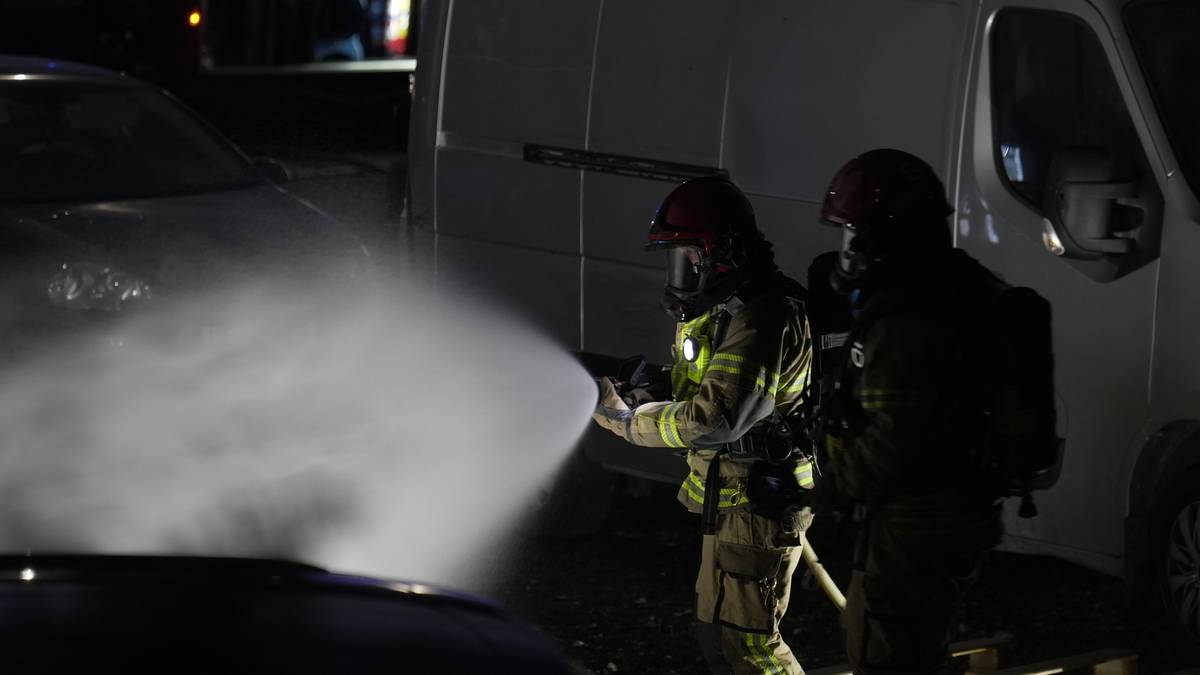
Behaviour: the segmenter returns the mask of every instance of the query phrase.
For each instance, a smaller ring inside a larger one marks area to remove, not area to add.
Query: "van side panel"
[[[852,0],[809,1],[767,0],[739,5],[730,77],[726,129],[722,163],[753,197],[765,232],[775,244],[779,264],[802,280],[814,255],[838,246],[840,239],[833,230],[817,226],[820,205],[832,174],[851,157],[875,147],[894,147],[910,151],[927,160],[944,177],[954,101],[952,97],[962,48],[964,10],[951,2]]]
[[[585,139],[593,38],[598,14],[581,10],[579,3],[563,3],[552,0],[476,0],[454,3],[447,49],[438,161],[438,232],[561,252],[578,252],[578,175],[573,171],[548,168],[523,161],[522,149],[526,142],[581,147]]]
[[[601,0],[565,3],[554,0],[454,0],[445,36],[443,92],[436,138],[436,249],[439,277],[486,293],[490,300],[525,315],[568,348],[579,348],[581,337],[579,171],[525,162],[523,150],[527,144],[582,147],[585,142],[593,53]]]
[[[584,137],[594,34],[599,0],[457,0],[454,5],[447,53],[442,131],[469,137],[511,140],[526,143],[580,146]]]
[[[579,261],[575,255],[556,254],[458,237],[439,235],[437,239],[438,271],[439,284],[456,294],[464,292],[491,305],[501,305],[505,312],[519,317],[567,349],[576,349],[579,339]]]
[[[587,150],[604,153],[718,168],[726,94],[726,78],[732,41],[733,0],[604,0],[596,50],[596,66]],[[588,351],[620,355],[641,353],[660,363],[668,360],[673,324],[658,306],[663,281],[662,258],[643,251],[648,225],[658,205],[675,186],[674,182],[594,172],[584,174],[582,201],[585,317],[583,347]]]
[[[665,274],[661,268],[653,268],[603,260],[587,259],[584,265],[584,347],[586,351],[623,357],[639,354],[644,356],[653,363],[666,364],[671,362],[670,349],[673,337],[674,322],[659,306]]]
[[[598,41],[589,144],[591,150],[716,167],[719,159],[726,76],[731,40],[732,0],[605,0]]]
[[[921,1],[836,0],[800,2],[789,0],[767,0],[741,5],[731,75],[724,163],[751,192],[819,203],[834,171],[851,157],[874,147],[895,147],[919,155],[945,177],[947,146],[953,108],[951,96],[962,50],[964,10],[953,3]]]

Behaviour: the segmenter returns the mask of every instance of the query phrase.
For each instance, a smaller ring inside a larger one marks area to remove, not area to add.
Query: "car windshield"
[[[1141,67],[1144,72],[1184,175],[1196,192],[1200,186],[1200,126],[1195,123],[1200,114],[1200,89],[1195,85],[1200,76],[1200,52],[1196,51],[1194,40],[1200,33],[1200,4],[1192,0],[1144,0],[1128,5],[1124,14]]]
[[[228,143],[172,99],[155,90],[74,83],[16,80],[0,82],[0,197],[1,202],[91,201],[153,197],[218,190],[248,185],[260,180],[246,160]]]

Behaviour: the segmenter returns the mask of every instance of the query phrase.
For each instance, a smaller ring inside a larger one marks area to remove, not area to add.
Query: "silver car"
[[[34,345],[131,311],[165,302],[165,297],[248,275],[261,274],[266,266],[279,265],[294,269],[362,266],[367,253],[361,242],[320,211],[277,187],[282,171],[278,164],[251,161],[210,125],[169,94],[148,83],[103,69],[53,60],[0,56],[0,323],[4,349]]]

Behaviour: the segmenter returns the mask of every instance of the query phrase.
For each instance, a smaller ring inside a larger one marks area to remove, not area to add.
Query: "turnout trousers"
[[[779,632],[779,623],[788,607],[792,576],[800,562],[804,531],[812,521],[812,512],[806,509],[774,520],[741,509],[718,514],[716,535],[703,535],[701,564],[696,584],[697,602],[697,635],[704,656],[712,672],[738,675],[763,674],[796,675],[804,671]]]
[[[846,629],[848,658],[856,673],[867,675],[939,673],[945,665],[950,621],[961,596],[978,578],[988,551],[998,543],[1001,530],[998,511],[977,514],[968,525],[961,515],[954,524],[968,526],[944,530],[913,530],[898,524],[885,514],[872,515],[864,525],[866,538],[860,542],[843,618]]]

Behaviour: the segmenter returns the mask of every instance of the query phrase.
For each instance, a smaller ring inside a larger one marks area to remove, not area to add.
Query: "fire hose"
[[[814,579],[832,603],[840,612],[845,610],[846,600],[844,595],[820,562],[810,542],[805,537],[802,543],[802,557],[809,569]]]

